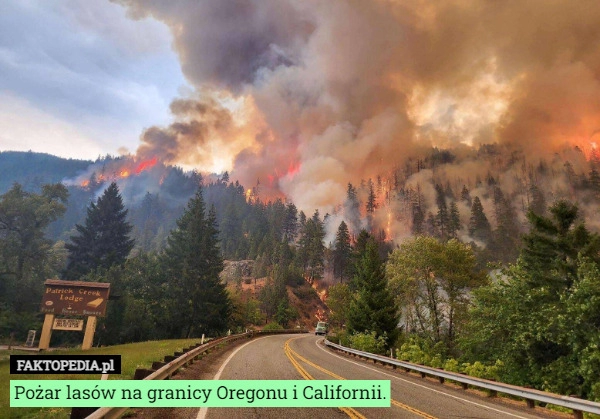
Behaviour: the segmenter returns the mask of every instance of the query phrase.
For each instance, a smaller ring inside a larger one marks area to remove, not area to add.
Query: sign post
[[[91,348],[93,343],[93,339],[96,327],[96,316],[89,316],[87,320],[85,333],[82,346],[83,351]]]
[[[83,330],[83,320],[73,319],[55,319],[55,315],[80,315],[87,316],[87,320],[82,349],[91,349],[98,316],[105,316],[107,303],[109,296],[110,284],[106,283],[75,281],[69,281],[53,279],[49,279],[44,282],[45,288],[40,311],[46,314],[39,344],[39,349],[49,349],[52,330]]]
[[[44,349],[44,350],[49,348],[50,340],[52,332],[52,327],[54,319],[54,314],[46,314],[43,325],[39,343],[39,349]]]

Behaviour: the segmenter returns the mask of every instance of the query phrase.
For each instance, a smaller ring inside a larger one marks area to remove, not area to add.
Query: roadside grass
[[[28,351],[4,350],[0,351],[0,418],[36,418],[61,419],[69,417],[71,408],[8,408],[10,396],[9,380],[97,380],[101,379],[101,374],[28,374],[10,375],[9,355],[25,354],[34,356],[39,354],[74,355],[78,354],[93,355],[121,355],[121,375],[110,375],[108,379],[117,380],[124,380],[133,379],[136,368],[150,368],[153,361],[162,361],[164,356],[169,355],[200,342],[200,338],[188,339],[153,341],[135,343],[90,349],[85,351],[80,349],[56,350],[49,352],[37,352],[33,353]]]

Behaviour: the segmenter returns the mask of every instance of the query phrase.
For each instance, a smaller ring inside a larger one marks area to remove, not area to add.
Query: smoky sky
[[[184,100],[196,101],[200,107],[188,103],[186,109],[172,108],[175,122],[171,126],[149,128],[144,134],[141,150],[147,152],[153,148],[174,160],[187,154],[188,162],[212,160],[205,153],[228,153],[235,176],[248,183],[257,182],[291,196],[302,208],[326,207],[343,198],[347,183],[393,170],[408,156],[423,147],[500,142],[541,154],[571,144],[584,145],[600,127],[600,5],[595,1],[545,1],[523,0],[490,1],[278,0],[147,1],[119,0],[132,18],[155,18],[170,28],[183,73],[196,90]],[[192,156],[185,152],[196,140],[201,145]],[[238,107],[227,106],[222,97],[237,101]],[[210,134],[200,128],[209,126]]]

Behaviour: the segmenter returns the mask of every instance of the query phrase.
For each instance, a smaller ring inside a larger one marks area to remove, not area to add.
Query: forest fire
[[[139,175],[143,172],[147,171],[155,166],[158,162],[157,156],[137,163],[135,158],[128,157],[113,160],[100,166],[94,166],[91,171],[86,174],[83,179],[78,182],[79,186],[86,189],[95,183],[102,183],[102,182],[128,178],[133,175]]]
[[[156,165],[157,161],[157,157],[152,157],[154,158],[143,161],[136,167],[135,172],[137,174],[141,173],[141,172],[150,168]]]

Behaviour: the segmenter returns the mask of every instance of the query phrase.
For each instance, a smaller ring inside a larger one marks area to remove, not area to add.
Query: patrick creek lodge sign
[[[49,279],[44,282],[45,290],[41,305],[41,312],[46,314],[65,315],[105,316],[110,287],[110,283],[104,283],[76,281],[69,281]]]

